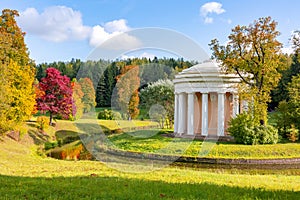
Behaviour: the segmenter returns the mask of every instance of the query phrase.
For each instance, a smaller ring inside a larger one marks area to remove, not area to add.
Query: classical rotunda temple
[[[238,85],[241,81],[240,77],[236,74],[229,74],[222,71],[220,65],[212,61],[206,61],[208,62],[201,63],[184,70],[175,76],[174,82],[175,88],[175,102],[174,125],[174,132],[178,135],[185,135],[190,136],[194,135],[201,136],[227,136],[226,128],[227,129],[229,120],[237,115],[243,110],[247,109],[247,105],[245,101],[240,101],[238,93]]]

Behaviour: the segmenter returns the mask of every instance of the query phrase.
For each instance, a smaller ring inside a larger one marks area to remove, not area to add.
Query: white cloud
[[[209,24],[209,23],[213,23],[213,18],[208,16],[212,14],[216,14],[218,15],[223,13],[226,12],[225,9],[222,8],[222,4],[217,2],[208,2],[201,6],[200,11],[201,16],[205,17],[204,18],[204,23]]]
[[[222,8],[222,4],[217,2],[208,2],[201,6],[200,11],[202,16],[206,16],[210,13],[212,13],[221,14],[225,12],[226,11]]]
[[[88,38],[91,32],[91,28],[83,25],[81,13],[79,11],[75,11],[71,8],[63,6],[52,6],[54,7],[49,7],[45,9],[41,14],[34,8],[28,8],[23,12],[21,12],[18,21],[23,30],[31,34],[39,35],[41,37],[47,40],[56,42],[60,42],[72,39],[80,40]]]
[[[143,53],[138,57],[141,58],[145,58],[153,60],[155,56],[156,55],[149,53],[145,52]]]
[[[105,31],[113,33],[111,32],[125,32],[130,30],[130,29],[127,25],[127,21],[124,19],[119,19],[121,20],[116,20],[109,22],[105,23],[104,27]]]
[[[127,33],[114,32],[109,35],[108,39],[103,42],[102,44],[100,43],[102,48],[116,50],[128,50],[135,49],[141,47],[142,43],[139,39]]]
[[[140,46],[141,45],[140,41],[136,38],[124,32],[129,31],[130,27],[127,25],[127,21],[125,19],[121,19],[105,23],[103,26],[97,25],[92,28],[92,32],[91,33],[89,42],[91,46],[97,47],[98,45],[103,44],[104,49],[105,48],[114,49],[125,49],[136,48]],[[108,41],[105,43],[103,42]]]
[[[121,55],[120,59],[126,60],[126,59],[141,58],[145,58],[153,60],[155,56],[156,55],[146,52],[141,53],[143,54],[137,55],[129,55],[131,56],[125,55]]]
[[[111,34],[105,31],[105,29],[99,25],[97,25],[92,28],[92,32],[91,33],[89,42],[91,46],[97,46],[104,42],[105,40],[109,39],[114,35],[112,34]],[[116,32],[115,34],[117,34]]]
[[[207,24],[213,23],[213,18],[209,17],[205,17],[204,23]]]
[[[122,60],[132,59],[137,58],[135,56],[121,55],[120,58]]]
[[[130,30],[125,19],[121,19],[108,22],[103,25],[85,26],[82,21],[82,16],[80,12],[76,11],[71,8],[63,6],[54,6],[46,8],[43,12],[39,13],[35,8],[28,8],[24,11],[20,13],[20,17],[18,18],[18,22],[24,31],[29,34],[36,35],[46,40],[56,42],[62,42],[70,40],[82,40],[87,39],[92,47],[96,47],[101,44],[108,39],[115,38],[106,45],[112,48],[116,48],[120,49],[129,48],[133,48],[139,46],[140,42],[134,37],[127,34],[123,34],[118,37],[113,37]]]

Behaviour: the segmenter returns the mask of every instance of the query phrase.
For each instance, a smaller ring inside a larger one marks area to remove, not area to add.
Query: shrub
[[[109,120],[110,116],[109,111],[106,109],[102,110],[98,113],[98,119],[100,119]]]
[[[45,150],[53,149],[54,148],[58,146],[58,142],[45,142],[44,145]]]
[[[80,158],[80,155],[84,148],[84,146],[80,143],[76,144],[75,144],[72,146],[62,147],[58,149],[55,149],[48,153],[48,155],[52,157],[57,159],[68,160],[76,160]]]
[[[270,125],[258,125],[260,126],[255,126],[254,131],[255,136],[256,134],[257,142],[256,140],[255,143],[252,144],[276,144],[278,141],[278,133],[277,129]]]
[[[122,116],[119,112],[115,111],[112,111],[112,119],[117,120],[122,120]]]
[[[292,124],[290,129],[288,131],[287,136],[290,141],[295,142],[299,139],[299,131],[297,128],[296,129],[294,124]]]
[[[263,125],[255,124],[253,119],[249,114],[243,113],[232,119],[231,118],[229,129],[228,127],[228,131],[235,139],[236,143],[245,144],[274,144],[278,142],[278,131],[273,126],[269,125]]]
[[[63,150],[60,154],[61,159],[66,160],[76,160],[80,158],[80,154],[83,149],[83,145],[81,144],[77,145],[74,146],[70,147],[69,147]]]
[[[49,127],[49,125],[50,121],[48,117],[44,116],[39,116],[37,119],[38,128],[43,131]]]
[[[119,112],[105,109],[101,111],[98,114],[98,119],[109,120],[121,120],[122,118],[121,114]]]
[[[245,144],[250,144],[251,142],[251,135],[253,135],[254,125],[254,124],[253,120],[251,116],[245,113],[241,113],[243,114],[239,114],[237,117],[230,120],[229,125],[228,131],[230,135],[232,135],[235,139],[236,143]]]

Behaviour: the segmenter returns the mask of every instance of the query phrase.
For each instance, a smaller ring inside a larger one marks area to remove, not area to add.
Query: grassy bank
[[[164,137],[156,131],[137,131],[137,132],[128,134],[127,133],[109,136],[109,140],[114,144],[116,148],[128,151],[153,153],[174,155],[197,156],[203,156],[213,158],[236,158],[259,159],[284,158],[300,158],[300,143],[292,143],[268,145],[242,145],[223,142],[205,142],[197,140]]]
[[[150,172],[146,173],[127,173],[110,168],[106,165],[95,161],[65,161],[48,158],[42,158],[35,155],[33,146],[26,144],[21,144],[6,138],[2,138],[0,142],[0,164],[1,168],[0,175],[0,199],[159,199],[163,198],[170,199],[297,199],[300,194],[300,178],[299,173],[285,175],[284,170],[260,173],[259,171],[248,173],[244,170],[233,169],[199,168],[193,168],[182,166],[171,166]],[[122,166],[134,169],[138,166]]]
[[[171,138],[162,136],[161,133],[166,133],[166,131],[160,132],[157,130],[140,130],[138,131],[128,131],[124,133],[111,135],[107,136],[109,140],[113,144],[112,148],[128,151],[136,152],[153,153],[171,155],[180,155],[196,157],[223,158],[265,159],[286,158],[300,158],[300,143],[283,143],[268,145],[242,145],[225,142],[206,142],[195,140],[180,138]],[[154,125],[153,122],[145,121],[125,121],[103,120],[80,120],[79,122],[61,121],[58,122],[56,127],[55,134],[58,139],[63,139],[82,132],[91,133],[101,133],[101,128],[107,130],[116,130],[121,127],[130,128],[134,129],[136,127],[145,127]]]

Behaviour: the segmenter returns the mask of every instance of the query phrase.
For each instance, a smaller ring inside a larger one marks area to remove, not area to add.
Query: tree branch
[[[250,82],[245,79],[240,73],[237,67],[234,67],[234,69],[242,80],[247,84],[251,86],[253,86],[253,83]]]

